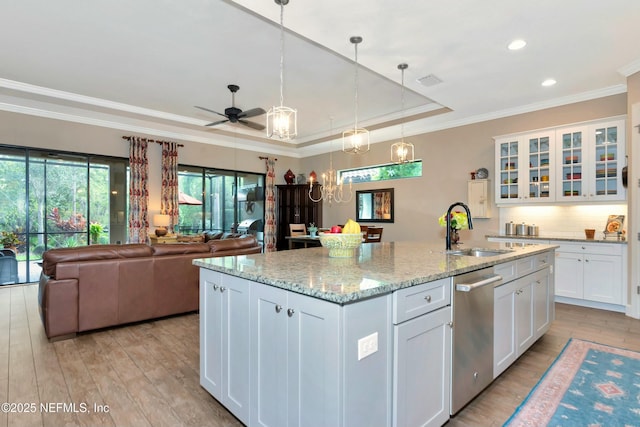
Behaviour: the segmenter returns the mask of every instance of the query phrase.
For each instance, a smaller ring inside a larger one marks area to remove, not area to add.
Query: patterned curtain
[[[130,141],[129,161],[130,165],[129,207],[129,213],[128,222],[129,230],[128,243],[146,243],[149,225],[148,220],[148,176],[149,170],[148,165],[147,154],[148,142],[143,139],[131,136]]]
[[[277,250],[276,245],[276,241],[277,231],[275,209],[276,204],[275,199],[275,158],[265,158],[266,170],[265,205],[265,215],[264,236],[265,252],[273,252]]]
[[[168,229],[171,234],[177,228],[179,213],[179,199],[178,176],[178,144],[174,142],[162,142],[162,177],[161,200],[161,213],[166,214],[170,216],[170,224]]]

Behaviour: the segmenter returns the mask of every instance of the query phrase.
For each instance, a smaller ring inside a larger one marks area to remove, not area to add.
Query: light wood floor
[[[21,404],[30,410],[36,405],[35,412],[11,413],[0,412],[0,426],[224,426],[242,425],[199,386],[198,314],[193,314],[84,334],[72,339],[50,343],[45,337],[37,308],[37,287],[33,285],[0,287],[0,403],[9,401],[17,410]],[[556,321],[549,332],[475,400],[449,422],[447,426],[500,426],[507,419],[536,383],[565,345],[570,336],[640,351],[640,322],[617,313],[557,304]],[[40,403],[48,404],[49,413],[42,412]],[[94,405],[109,410],[96,412]],[[75,405],[64,408],[60,404]]]

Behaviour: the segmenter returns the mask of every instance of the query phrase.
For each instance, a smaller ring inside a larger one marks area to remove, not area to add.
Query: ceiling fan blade
[[[196,108],[209,112],[217,114],[224,117],[228,117],[226,115],[215,111],[204,107],[198,106],[193,106]]]
[[[224,123],[229,122],[228,118],[227,120],[223,120],[210,123],[205,125],[207,127],[215,126]]]
[[[238,120],[238,122],[244,125],[254,129],[257,130],[264,130],[265,128],[265,126],[261,124],[244,120]]]
[[[266,113],[265,109],[259,108],[255,108],[248,110],[244,111],[237,116],[240,118],[248,118],[261,115]]]

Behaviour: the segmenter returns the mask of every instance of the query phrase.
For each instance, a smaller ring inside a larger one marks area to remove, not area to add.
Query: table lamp
[[[170,225],[170,216],[165,214],[155,214],[153,217],[153,222],[156,227],[155,232],[156,236],[161,237],[166,235],[168,231],[166,227]]]

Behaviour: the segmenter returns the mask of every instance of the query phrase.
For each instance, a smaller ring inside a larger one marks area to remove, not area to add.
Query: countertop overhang
[[[329,258],[327,248],[320,247],[247,255],[194,259],[193,264],[200,267],[340,304],[346,304],[372,297],[389,293],[399,289],[453,276],[555,249],[558,245],[486,242],[466,242],[457,248],[511,249],[509,253],[486,257],[459,256],[446,253],[443,242],[434,243],[414,242],[402,242],[363,243],[352,258]]]

